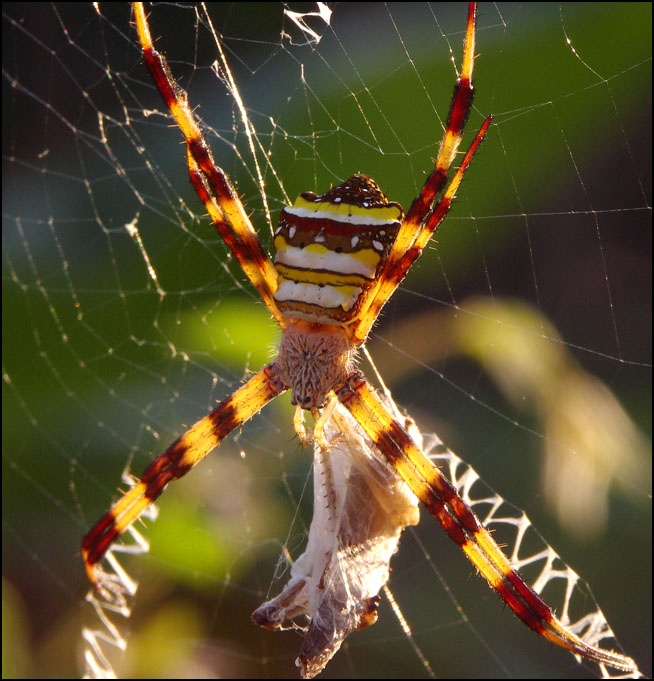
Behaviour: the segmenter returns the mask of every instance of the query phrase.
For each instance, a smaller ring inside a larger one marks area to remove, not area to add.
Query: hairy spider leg
[[[339,399],[431,514],[437,518],[448,535],[462,550],[489,584],[528,627],[553,643],[573,653],[627,672],[637,672],[637,666],[632,659],[617,653],[589,645],[561,623],[549,607],[535,591],[528,586],[520,574],[510,566],[510,562],[471,509],[460,497],[453,486],[423,453],[389,412],[361,374],[354,372],[337,394]]]
[[[469,3],[468,20],[464,43],[462,69],[455,85],[447,120],[445,134],[442,140],[434,169],[425,182],[420,193],[414,200],[404,220],[382,273],[363,306],[359,321],[353,328],[352,338],[357,345],[363,343],[383,306],[389,299],[410,268],[420,255],[429,239],[445,217],[463,177],[492,120],[492,115],[486,119],[472,144],[446,192],[440,200],[434,205],[437,196],[447,184],[448,176],[461,142],[465,125],[472,106],[474,91],[472,80],[474,61],[476,14],[476,3]]]
[[[88,576],[96,589],[102,588],[98,565],[112,544],[145,510],[162,493],[169,482],[179,479],[187,473],[214,449],[227,436],[257,413],[269,402],[286,389],[276,377],[274,369],[268,364],[207,415],[190,428],[171,445],[166,452],[158,457],[146,468],[137,484],[124,495],[94,526],[83,538],[82,550]]]
[[[215,165],[211,152],[189,107],[186,92],[177,84],[164,56],[157,52],[153,45],[143,4],[137,1],[134,6],[137,28],[145,60],[158,90],[185,138],[190,179],[197,193],[203,202],[219,234],[229,248],[281,327],[285,328],[288,322],[279,310],[273,297],[277,287],[277,273],[269,257],[263,249],[241,202],[224,172]]]
[[[354,331],[353,338],[355,343],[363,343],[380,313],[382,308],[406,276],[409,270],[420,256],[424,248],[434,232],[443,220],[450,208],[452,200],[472,159],[485,135],[492,120],[492,116],[488,116],[472,143],[464,159],[443,196],[427,219],[423,227],[408,250],[397,260],[392,268],[388,269],[388,264],[376,283],[375,289],[370,294],[370,298],[367,302],[367,308],[363,310]]]

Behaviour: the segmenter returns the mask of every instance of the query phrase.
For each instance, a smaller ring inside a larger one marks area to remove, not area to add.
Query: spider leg
[[[588,644],[560,622],[551,609],[512,566],[500,548],[469,507],[461,498],[452,484],[415,444],[361,375],[354,372],[337,392],[339,399],[431,514],[438,519],[448,535],[463,551],[489,584],[527,626],[551,642],[577,655],[628,672],[634,672],[638,669],[632,659]]]
[[[463,161],[443,195],[436,205],[412,244],[402,256],[396,259],[392,267],[387,264],[370,294],[367,303],[367,307],[363,310],[353,334],[354,342],[358,344],[363,343],[385,304],[405,277],[409,270],[422,253],[424,248],[434,232],[443,220],[450,208],[453,199],[467,169],[473,157],[485,135],[492,120],[490,115],[481,127],[469,149]]]
[[[472,80],[474,61],[476,13],[476,3],[469,3],[468,21],[464,45],[462,71],[456,82],[448,115],[445,133],[440,146],[434,169],[424,184],[420,193],[413,201],[395,243],[389,262],[396,260],[407,251],[420,229],[425,217],[431,209],[437,195],[447,183],[448,175],[461,142],[464,128],[472,106],[474,91]]]
[[[185,138],[190,178],[197,193],[204,204],[217,230],[281,327],[285,327],[286,323],[273,298],[277,285],[277,273],[269,257],[263,249],[242,204],[225,173],[215,165],[211,152],[189,107],[186,92],[176,83],[165,58],[154,48],[143,4],[136,1],[134,8],[138,32],[145,60],[152,76],[167,106]]]
[[[94,526],[83,539],[82,550],[88,576],[95,587],[100,589],[98,570],[98,565],[114,541],[137,520],[149,505],[161,494],[168,483],[182,477],[214,449],[224,438],[258,412],[270,401],[286,389],[282,382],[276,377],[276,367],[274,363],[265,367],[220,404],[210,413],[194,425],[172,444],[165,453],[158,457],[146,468],[137,484],[124,495]]]
[[[447,184],[448,175],[462,140],[463,131],[472,105],[474,90],[472,82],[475,44],[476,3],[470,2],[461,73],[456,82],[448,116],[446,128],[434,169],[425,182],[420,193],[414,200],[403,222],[383,270],[375,287],[371,289],[357,325],[353,333],[354,340],[358,345],[365,340],[380,311],[421,253],[429,239],[442,221],[449,210],[452,200],[471,161],[492,120],[491,115],[486,119],[443,197],[433,206],[437,196]]]

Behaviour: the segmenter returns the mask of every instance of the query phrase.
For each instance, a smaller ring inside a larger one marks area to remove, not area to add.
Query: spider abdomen
[[[354,175],[321,196],[309,192],[301,194],[292,206],[282,209],[274,240],[275,252],[274,262],[278,275],[278,285],[274,298],[281,312],[289,318],[335,325],[345,325],[356,317],[366,292],[379,276],[385,264],[403,219],[403,210],[399,204],[388,200],[375,181],[364,175]]]

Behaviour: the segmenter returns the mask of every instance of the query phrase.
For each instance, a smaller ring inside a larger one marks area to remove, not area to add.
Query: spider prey
[[[319,460],[317,478],[327,491],[327,508],[317,509],[307,551],[294,567],[292,578],[281,596],[261,606],[254,614],[255,621],[269,628],[280,628],[299,615],[307,615],[311,622],[299,660],[304,677],[319,673],[351,630],[369,625],[376,620],[377,594],[388,578],[388,563],[404,526],[417,522],[416,497],[439,522],[491,586],[526,625],[554,643],[578,655],[627,671],[634,671],[633,660],[589,644],[561,622],[543,600],[525,582],[453,486],[421,450],[419,435],[354,367],[353,358],[366,339],[381,310],[417,259],[446,215],[459,185],[492,120],[488,116],[448,185],[448,175],[456,157],[473,98],[472,76],[475,46],[475,3],[470,3],[461,72],[456,84],[446,127],[435,166],[406,215],[399,204],[389,201],[373,179],[358,173],[323,194],[303,193],[291,207],[283,208],[274,239],[275,263],[267,256],[229,179],[216,164],[188,105],[186,93],[177,85],[164,57],[155,50],[142,3],[134,3],[136,24],[146,63],[159,91],[185,137],[190,180],[219,232],[283,331],[278,356],[190,429],[148,466],[139,481],[99,521],[83,539],[83,555],[90,581],[101,591],[110,592],[112,587],[99,563],[114,542],[161,493],[168,483],[183,476],[230,434],[280,393],[290,389],[296,409],[294,425],[303,445],[315,440]],[[357,509],[348,493],[360,484],[365,489],[366,509]],[[362,529],[344,528],[366,512],[375,520]],[[315,421],[312,433],[305,433],[303,411],[311,411]],[[360,575],[366,583],[353,588],[353,575]],[[327,537],[328,547],[320,543],[314,527]],[[226,78],[232,76],[218,44]],[[334,554],[349,551],[350,560]],[[365,553],[376,544],[378,553]],[[374,455],[363,461],[366,450]],[[375,478],[373,459],[379,471]]]

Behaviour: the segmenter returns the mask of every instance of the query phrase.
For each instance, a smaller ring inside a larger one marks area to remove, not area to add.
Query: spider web
[[[651,676],[651,515],[648,435],[651,428],[651,6],[598,4],[594,6],[481,5],[475,73],[477,92],[466,141],[489,112],[497,118],[437,238],[387,307],[367,346],[385,382],[426,433],[434,431],[505,497],[528,511],[531,521],[590,587],[627,653]],[[3,448],[4,650],[12,650],[4,675],[75,676],[82,667],[81,626],[90,623],[79,544],[81,536],[108,507],[125,468],[135,473],[270,357],[277,331],[212,228],[187,180],[183,148],[145,69],[126,5],[27,5],[4,5],[3,156]],[[151,8],[152,34],[202,119],[217,163],[234,179],[266,247],[271,243],[267,217],[303,190],[319,192],[356,171],[372,174],[392,199],[409,205],[436,153],[461,51],[466,12],[461,6],[338,6],[329,18],[284,15],[284,6],[242,4],[209,9],[251,124],[250,137],[223,74],[211,69],[218,51],[204,14],[182,4]],[[124,562],[139,587],[132,615],[121,630],[128,647],[116,670],[125,676],[292,676],[300,638],[258,630],[248,619],[253,609],[280,590],[288,568],[281,555],[299,556],[311,518],[310,457],[293,438],[289,400],[281,397],[184,480],[165,491],[157,521],[139,529],[152,545],[149,554]],[[526,631],[477,577],[434,520],[425,515],[416,531],[405,536],[392,563],[391,589],[413,634],[409,639],[383,599],[378,624],[351,637],[323,674],[330,676],[425,676],[420,650],[437,676],[569,676],[595,673]]]

